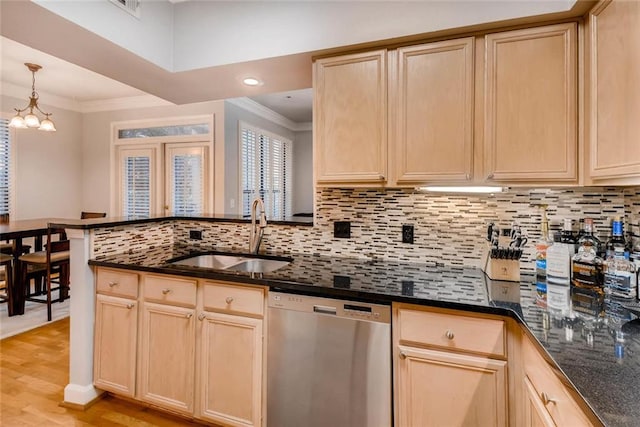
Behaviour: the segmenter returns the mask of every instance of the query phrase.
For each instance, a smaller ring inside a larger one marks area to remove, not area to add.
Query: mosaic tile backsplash
[[[317,211],[314,227],[269,225],[265,232],[262,248],[270,252],[314,254],[362,258],[377,258],[435,265],[480,267],[483,248],[486,243],[486,227],[489,222],[494,222],[501,227],[508,227],[514,222],[521,226],[524,234],[530,239],[520,263],[522,272],[533,272],[534,243],[540,238],[541,205],[546,205],[552,231],[559,231],[564,218],[574,218],[576,230],[578,218],[593,217],[598,237],[607,240],[611,217],[618,215],[625,218],[625,230],[630,228],[637,235],[640,218],[640,188],[597,188],[564,189],[512,189],[505,193],[484,196],[448,195],[416,192],[412,190],[336,189],[322,189],[317,192]],[[150,234],[156,243],[196,243],[207,249],[212,248],[246,251],[248,246],[249,225],[237,223],[194,221],[175,221],[171,230],[165,222],[155,226],[162,227],[161,235],[148,229],[131,235]],[[351,239],[341,239],[333,237],[333,221],[351,221]],[[412,224],[414,228],[414,244],[401,243],[402,224]],[[203,241],[189,240],[189,230],[203,230]],[[94,253],[103,253],[103,247],[96,237]],[[120,231],[122,238],[128,237]],[[115,245],[110,242],[112,251]]]

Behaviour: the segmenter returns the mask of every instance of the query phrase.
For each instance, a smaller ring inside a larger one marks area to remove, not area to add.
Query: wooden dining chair
[[[0,266],[4,267],[3,275],[4,273],[4,283],[5,295],[0,295],[0,302],[10,301],[10,293],[12,288],[13,268],[13,256],[5,254],[0,253]]]
[[[19,259],[21,262],[21,270],[20,274],[21,280],[25,287],[24,292],[26,300],[47,304],[47,318],[49,322],[52,318],[52,309],[51,311],[52,300],[51,293],[55,290],[59,291],[58,301],[61,302],[68,297],[70,266],[70,261],[69,240],[65,239],[64,230],[52,230],[50,227],[47,231],[47,242],[45,250],[22,255]],[[46,295],[46,299],[37,298],[29,293],[31,279],[39,280],[44,276]],[[61,236],[65,240],[51,240],[54,234]],[[53,283],[59,284],[56,288],[51,287]],[[54,281],[54,275],[58,277]]]
[[[106,217],[106,213],[104,212],[90,212],[82,211],[81,214],[81,219],[103,218]]]

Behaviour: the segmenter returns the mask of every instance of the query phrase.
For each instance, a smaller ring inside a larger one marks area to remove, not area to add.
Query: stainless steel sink
[[[240,272],[257,273],[267,273],[272,272],[289,264],[291,261],[284,260],[268,259],[229,255],[215,254],[208,254],[206,255],[197,255],[192,257],[171,262],[170,263],[174,265],[178,265],[195,267],[208,268],[218,270],[227,270]]]
[[[200,255],[176,261],[170,263],[172,264],[215,269],[223,270],[233,265],[245,261],[246,257],[228,255],[210,254],[208,255]]]
[[[286,261],[267,259],[254,258],[250,258],[239,263],[226,268],[228,270],[256,273],[268,273],[272,272],[289,264],[291,262]]]

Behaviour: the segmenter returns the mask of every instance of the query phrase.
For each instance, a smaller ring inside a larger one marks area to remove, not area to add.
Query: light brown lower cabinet
[[[94,345],[94,382],[96,387],[128,397],[135,397],[136,355],[138,310],[136,300],[99,294],[96,300],[96,315]]]
[[[507,426],[507,361],[497,360],[457,353],[400,346],[400,356],[398,374],[398,394],[399,402],[398,420],[400,426]]]
[[[263,364],[263,326],[265,291],[262,287],[207,281],[147,273],[134,274],[130,272],[99,268],[97,272],[97,287],[94,353],[94,383],[96,387],[192,418],[209,421],[221,426],[254,427],[263,425]]]
[[[140,384],[140,397],[145,401],[169,409],[190,414],[194,411],[194,376],[195,354],[195,309],[145,302],[143,306],[143,317],[140,337],[142,341],[141,345],[140,364],[141,373]]]
[[[600,425],[598,421],[592,418],[580,408],[578,401],[579,397],[573,395],[570,389],[561,382],[560,378],[536,348],[530,338],[524,337],[522,342],[524,367],[524,379],[525,393],[527,397],[525,405],[525,426],[550,425],[578,427]]]
[[[262,351],[263,321],[259,319],[216,313],[204,313],[199,316],[202,322],[200,337],[201,343],[201,354],[199,376],[201,383],[199,388],[201,407],[200,412],[201,418],[226,425],[242,427],[260,425],[262,415]]]
[[[555,423],[546,409],[543,401],[529,379],[525,375],[524,380],[525,394],[526,398],[524,410],[524,415],[525,419],[524,424],[525,427],[554,427]]]

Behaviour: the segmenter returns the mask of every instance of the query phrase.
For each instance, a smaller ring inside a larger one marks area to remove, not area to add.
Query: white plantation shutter
[[[173,214],[178,215],[192,215],[204,213],[205,197],[205,168],[206,148],[202,146],[191,147],[167,146],[168,158],[168,166],[170,169],[170,175],[169,190],[171,199],[170,204]]]
[[[10,211],[10,171],[11,159],[10,157],[11,149],[10,130],[8,126],[10,120],[4,119],[0,119],[0,215],[7,215]]]
[[[260,129],[241,123],[241,168],[242,182],[241,186],[242,212],[244,216],[250,216],[251,201],[256,197],[262,198],[265,205],[266,214],[268,219],[280,219],[291,216],[291,142],[279,136],[268,133]]]
[[[122,181],[123,185],[122,194],[124,195],[122,216],[149,216],[151,212],[151,160],[149,156],[128,156],[123,159]]]

